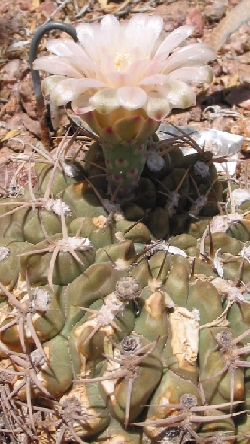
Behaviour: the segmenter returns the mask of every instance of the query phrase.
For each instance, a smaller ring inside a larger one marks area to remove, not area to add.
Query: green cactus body
[[[78,217],[86,217],[86,215],[91,218],[96,217],[103,216],[107,216],[107,212],[103,207],[99,199],[90,187],[87,181],[83,181],[71,185],[57,195],[59,197],[71,208]]]
[[[150,258],[148,262],[148,268],[150,271],[150,276],[148,280],[148,284],[151,289],[155,289],[161,287],[163,283],[165,283],[167,277],[170,269],[170,260],[165,251],[156,251],[155,253],[153,248],[153,254]],[[149,247],[149,252],[151,252],[150,248]]]
[[[27,249],[31,245],[26,242],[19,242],[14,239],[8,238],[0,238],[0,272],[1,282],[7,289],[11,291],[15,286],[17,282],[20,270],[20,262],[19,255]],[[0,289],[0,298],[6,298],[6,293]]]
[[[163,373],[161,383],[157,388],[152,398],[150,407],[149,407],[144,425],[144,431],[148,437],[149,437],[154,441],[161,436],[161,432],[165,429],[176,427],[181,429],[179,422],[178,417],[182,412],[182,408],[186,408],[180,404],[182,397],[189,397],[195,401],[195,404],[201,405],[201,401],[199,392],[195,384],[177,375],[170,370],[168,370]],[[199,423],[194,423],[190,425],[193,430],[197,430]],[[167,420],[165,427],[164,424],[164,420]]]
[[[230,327],[239,335],[240,335],[249,330],[250,322],[250,307],[247,301],[246,302],[242,301],[237,302],[239,303],[234,303],[229,309],[227,318],[229,322]],[[246,345],[249,341],[249,339],[247,336],[244,338],[242,338],[241,342]]]
[[[175,264],[171,269],[170,273],[166,282],[166,287],[171,298],[176,305],[180,306],[185,307],[187,303],[189,291],[189,271],[185,265],[181,264]]]
[[[128,203],[124,203],[123,207],[123,211],[125,218],[129,221],[133,221],[138,222],[136,221],[141,220],[145,217],[145,213],[144,209],[132,202],[127,201],[129,202]]]
[[[194,237],[188,234],[182,234],[176,236],[170,241],[170,245],[181,249],[182,250],[187,250],[190,248],[195,247],[196,249],[197,245],[197,239]]]
[[[65,314],[60,302],[61,298],[61,294],[64,290],[64,288],[59,286],[54,286],[53,292],[49,285],[33,288],[33,299],[35,299],[34,304],[37,310],[37,313],[33,315],[32,320],[33,324],[38,336],[41,341],[49,340],[60,332],[65,322]],[[41,311],[39,313],[39,307]]]
[[[136,432],[134,428],[130,427],[129,430],[123,428],[120,423],[113,418],[112,419],[110,423],[110,424],[104,432],[99,435],[99,437],[98,441],[94,441],[92,444],[102,443],[105,444],[139,444],[142,442],[141,439],[141,434]]]
[[[160,207],[157,207],[150,213],[149,218],[149,226],[150,230],[155,238],[160,239],[160,238],[165,239],[169,234],[169,217],[168,210]]]
[[[126,220],[121,220],[116,222],[115,226],[118,233],[121,233],[121,237],[125,240],[130,240],[139,243],[146,243],[150,241],[151,236],[150,232],[146,226],[143,223],[139,222],[135,224],[132,223]]]
[[[244,262],[241,257],[233,257],[230,255],[223,254],[225,255],[221,255],[221,257],[223,264],[223,275],[224,279],[231,281],[235,281],[234,280],[239,274],[240,270],[242,270],[241,273],[241,278],[242,282],[247,283],[250,281],[250,266],[249,261],[245,259]]]
[[[66,163],[66,167],[62,168],[61,169],[57,168],[52,181],[51,178],[53,171],[54,165],[50,165],[42,161],[35,163],[35,169],[37,177],[37,181],[36,188],[38,192],[44,195],[50,182],[50,191],[53,196],[57,194],[62,191],[70,185],[75,183],[76,181],[84,179],[83,169],[81,165],[77,162],[72,162]]]
[[[216,289],[211,283],[202,280],[198,280],[190,286],[187,304],[187,309],[191,311],[196,308],[199,312],[199,322],[200,326],[210,323],[217,319],[222,313],[221,299],[220,295]]]
[[[88,238],[93,246],[98,249],[104,247],[108,244],[112,243],[113,237],[113,227],[109,223],[107,217],[103,216],[90,218],[86,217],[79,217],[73,220],[68,227],[70,235],[74,236],[78,235],[84,238]]]
[[[96,263],[106,262],[110,260],[114,263],[116,268],[122,270],[127,270],[136,258],[135,245],[130,241],[125,241],[118,244],[111,244],[99,249],[96,254]]]
[[[242,248],[242,243],[239,241],[229,236],[226,233],[220,232],[216,233],[215,232],[212,236],[213,247],[214,251],[220,250],[221,253],[229,253],[236,256],[238,255]],[[205,243],[206,251],[209,252],[210,244],[209,239],[207,238]]]
[[[217,275],[211,264],[208,263],[201,259],[197,258],[195,258],[194,265],[193,269],[194,275],[199,277],[199,275],[202,276],[209,278],[215,278]]]
[[[151,341],[155,341],[159,339],[157,346],[158,351],[162,351],[168,335],[168,317],[166,309],[166,297],[164,292],[160,290],[153,292],[151,292],[145,301],[143,307],[140,312],[140,316],[136,320],[134,330],[137,334],[142,335]],[[145,330],[145,325],[147,326],[146,331]]]
[[[129,118],[116,121],[110,131],[101,125],[104,116],[88,112],[88,118],[94,120],[106,142],[102,147],[96,140],[80,154],[83,163],[65,157],[68,151],[47,153],[42,159],[35,155],[36,183],[32,193],[31,182],[23,189],[19,199],[14,186],[1,190],[0,209],[0,350],[1,416],[5,428],[0,428],[0,439],[45,444],[73,443],[144,444],[192,442],[245,444],[249,443],[250,377],[250,307],[249,303],[250,257],[249,217],[242,212],[249,209],[249,200],[237,205],[234,214],[217,214],[233,208],[226,178],[218,175],[210,154],[199,148],[195,154],[185,155],[175,144],[181,145],[181,137],[170,142],[153,137],[144,144],[148,132],[159,124],[140,116],[137,120],[132,111]],[[136,142],[120,141],[128,134],[136,135]],[[142,134],[138,134],[139,120],[143,121]],[[237,190],[238,183],[232,181],[232,191]]]
[[[3,200],[4,205],[0,205],[0,236],[6,238],[12,238],[18,241],[24,241],[23,232],[23,221],[25,216],[27,212],[27,208],[21,208],[17,210],[17,202],[21,203],[21,205],[26,202],[21,198],[11,198]]]
[[[68,348],[68,344],[64,337],[57,335],[49,341],[43,344],[43,349],[46,357],[46,361],[42,364],[41,369],[38,374],[39,379],[42,383],[43,387],[55,398],[59,398],[71,387],[73,378],[72,367],[70,356]]]
[[[216,340],[217,336],[222,334],[226,341],[228,335],[235,337],[236,335],[233,331],[227,327],[212,327],[201,330],[200,335],[199,360],[200,378],[207,402],[211,402],[213,404],[224,402],[230,402],[233,394],[233,401],[242,401],[244,398],[244,372],[242,368],[236,368],[234,374],[233,386],[232,383],[231,374],[225,366],[222,354],[218,348],[218,343]]]
[[[108,380],[101,383],[104,399],[106,399],[109,407],[117,419],[122,423],[126,425],[129,422],[137,418],[142,411],[150,396],[160,380],[162,373],[162,365],[160,357],[156,349],[155,349],[136,366],[133,363],[133,359],[131,359],[132,364],[130,368],[128,354],[126,357],[128,360],[124,367],[127,369],[127,377],[112,381]],[[106,371],[105,369],[102,377],[109,376],[111,371],[115,368],[114,362],[110,361],[107,365]],[[150,344],[151,343],[141,336],[139,336],[141,346]],[[118,360],[119,360],[119,355],[115,355]],[[130,387],[132,387],[132,390],[130,394]]]
[[[79,375],[84,375],[92,369],[88,365],[95,365],[95,361],[102,360],[108,346],[110,338],[117,343],[121,341],[123,337],[130,334],[133,329],[135,321],[134,316],[134,312],[132,304],[126,305],[117,299],[115,293],[111,293],[103,301],[99,300],[94,302],[89,308],[90,312],[87,312],[74,328],[69,338],[69,345],[75,374],[79,379]]]
[[[230,223],[229,229],[228,227],[227,233],[230,237],[234,238],[242,242],[249,242],[250,240],[250,230],[249,223],[246,223],[248,222],[243,220],[237,223],[231,224]]]
[[[63,335],[68,336],[74,326],[81,318],[84,314],[84,311],[78,309],[81,307],[87,308],[98,299],[102,299],[113,291],[114,291],[116,283],[121,276],[123,276],[123,272],[115,269],[111,263],[107,262],[107,263],[92,264],[86,271],[75,279],[68,287],[63,296],[63,303],[65,307],[66,319],[65,325],[62,331]]]
[[[55,285],[66,285],[73,281],[75,278],[88,268],[95,260],[95,249],[83,238],[69,237],[66,239],[62,239],[62,234],[56,234],[50,237],[50,241],[45,240],[28,249],[21,258],[21,276],[25,279],[26,269],[28,272],[28,277],[31,285],[46,285],[48,280],[48,271],[51,265],[51,260],[54,265],[52,273],[52,280]],[[58,247],[58,253],[53,262],[53,252],[55,252]],[[75,255],[70,254],[72,250],[75,251]]]
[[[26,214],[24,219],[23,228],[23,234],[24,240],[33,244],[37,244],[45,239],[44,231],[48,237],[61,232],[61,220],[59,216],[52,211],[50,211],[40,208],[42,209],[29,209]],[[66,214],[66,220],[68,224],[71,219],[70,211],[69,214]]]
[[[250,422],[250,418],[248,413],[246,416],[237,423],[236,431],[237,435],[236,443],[239,444],[248,444],[249,442],[249,438]]]
[[[228,440],[225,439],[224,443],[231,444],[230,436],[235,436],[236,431],[234,422],[232,418],[228,417],[228,412],[217,410],[211,410],[205,414],[207,417],[211,416],[215,417],[212,421],[202,425],[199,431],[199,435],[201,439],[212,438],[216,439],[217,438],[223,437],[223,440],[228,434]],[[218,420],[216,420],[216,416],[218,416]],[[229,410],[229,406],[227,409]],[[223,416],[225,417],[223,420]]]
[[[98,383],[86,384],[77,382],[69,392],[61,397],[60,404],[62,408],[71,404],[73,408],[78,408],[77,414],[78,418],[74,418],[73,427],[76,434],[80,439],[88,438],[99,433],[109,425],[110,419],[109,415],[100,393]]]
[[[60,332],[65,322],[65,316],[60,303],[60,295],[63,289],[55,286],[53,291],[47,284],[47,286],[31,288],[32,298],[27,293],[22,297],[21,302],[24,311],[27,310],[30,314],[30,319],[37,336],[39,340],[43,342],[50,339]],[[20,344],[20,331],[17,323],[3,330],[0,334],[1,341],[2,341],[12,347],[13,344]],[[24,334],[26,343],[34,344],[34,340],[28,326],[24,330]],[[16,309],[8,314],[2,324],[1,323],[2,328],[10,323],[11,325]]]

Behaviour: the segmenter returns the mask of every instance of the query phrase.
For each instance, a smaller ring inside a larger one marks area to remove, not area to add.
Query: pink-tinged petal
[[[167,61],[166,66],[163,72],[166,74],[172,71],[180,68],[186,66],[200,65],[216,58],[216,54],[210,46],[210,45],[203,43],[195,43],[187,46],[178,50],[170,56]]]
[[[141,59],[151,55],[152,50],[163,28],[163,19],[159,16],[148,16],[145,14],[137,14],[128,21],[125,26],[125,34],[124,39],[127,43],[126,47],[132,49],[137,47],[139,51],[138,58]],[[134,54],[133,60],[135,61],[136,54]]]
[[[70,77],[77,78],[81,78],[82,74],[78,72],[75,68],[61,58],[60,58],[56,56],[45,56],[39,58],[34,61],[33,65],[33,69],[38,70],[42,70],[51,74],[64,75]]]
[[[81,76],[92,77],[99,76],[102,74],[101,73],[97,65],[91,60],[86,57],[84,58],[78,58],[75,56],[67,56],[69,57],[64,57],[63,60],[65,61],[74,68],[81,73]]]
[[[146,14],[140,13],[138,13],[132,17],[128,23],[127,30],[126,30],[128,35],[130,28],[131,24],[133,27],[138,29],[138,33],[144,26],[144,30],[146,32],[142,34],[144,34],[150,32],[155,36],[156,40],[160,35],[162,31],[164,23],[162,17],[156,15],[150,16]]]
[[[113,88],[117,89],[123,86],[132,86],[133,79],[132,75],[128,73],[118,72],[113,72],[108,75],[107,84],[109,86]]]
[[[154,75],[147,77],[146,77],[139,83],[140,87],[142,85],[161,85],[165,84],[168,80],[168,76],[163,74],[154,74]]]
[[[64,76],[52,75],[47,77],[41,82],[41,84],[42,92],[45,96],[49,94],[50,94],[51,90],[56,86],[62,81],[66,79],[65,78]]]
[[[107,114],[118,108],[120,105],[117,99],[117,92],[115,89],[111,89],[107,88],[99,91],[91,97],[89,101],[91,106],[95,109],[101,114]]]
[[[47,50],[55,54],[55,55],[65,57],[75,55],[73,56],[82,57],[86,57],[86,53],[85,52],[78,43],[75,42],[71,39],[49,39],[46,45],[47,49]]]
[[[88,113],[90,113],[95,110],[94,109],[93,106],[90,105],[89,100],[91,96],[89,93],[90,92],[85,92],[85,94],[83,94],[77,97],[72,101],[71,105],[72,109],[76,114],[77,115],[84,115]],[[92,128],[96,133],[96,129],[95,129],[91,127]]]
[[[78,96],[85,92],[88,88],[99,88],[105,86],[103,83],[98,81],[94,79],[83,78],[81,79],[65,79],[55,86],[50,93],[50,100],[58,106],[64,105],[69,102],[73,100]]]
[[[157,121],[161,121],[164,117],[168,115],[171,110],[171,108],[168,100],[166,96],[157,91],[153,91],[148,94],[148,99],[146,107],[146,111],[148,116],[153,119]]]
[[[59,39],[50,39],[47,44],[47,49],[57,55],[63,57],[63,60],[68,62],[73,67],[78,71],[85,74],[89,77],[93,77],[94,71],[100,77],[101,75],[100,70],[97,64],[91,59],[80,45],[72,40],[66,39],[65,40]]]
[[[108,79],[108,75],[111,71],[115,70],[114,62],[114,58],[112,54],[110,52],[106,46],[105,48],[105,43],[103,43],[103,48],[101,45],[100,49],[100,53],[99,57],[100,59],[98,64],[99,64],[101,72],[103,72]]]
[[[179,46],[184,40],[191,35],[194,29],[194,27],[189,25],[185,25],[176,29],[167,36],[162,43],[156,52],[155,56],[152,61],[160,61],[165,60],[168,56],[173,50],[175,48]]]
[[[148,68],[150,64],[150,61],[148,60],[136,60],[136,61],[132,63],[127,71],[127,72],[133,79],[133,86],[137,85],[139,81],[145,77],[145,73]]]
[[[137,87],[122,87],[117,90],[117,97],[119,102],[121,106],[129,110],[131,110],[141,108],[144,106],[147,100],[147,95],[145,91],[141,88]]]
[[[213,71],[211,67],[207,66],[192,66],[190,67],[183,67],[179,69],[172,71],[169,75],[168,73],[167,78],[171,80],[173,79],[180,80],[187,83],[208,83],[212,82],[213,78]]]
[[[77,37],[81,44],[83,48],[91,59],[97,63],[98,63],[99,55],[100,42],[99,39],[100,29],[100,25],[98,24],[94,24],[82,23],[75,27],[77,28],[76,29]]]
[[[95,32],[98,28],[98,25],[94,25],[87,23],[82,23],[78,25],[77,24],[76,29],[77,37],[80,42],[83,46],[84,48],[86,45],[86,40],[84,39],[89,39],[87,40],[93,39],[94,41],[94,36]]]
[[[159,37],[163,29],[164,24],[163,20],[161,16],[153,15],[151,16],[147,16],[147,20],[146,25],[147,32],[150,31],[152,32],[155,38],[155,41]]]
[[[170,103],[171,107],[176,108],[186,108],[190,106],[195,105],[196,101],[196,96],[195,94],[189,86],[185,83],[178,80],[172,80],[170,84],[170,92],[168,92],[167,97]]]
[[[120,24],[119,20],[113,15],[109,14],[105,16],[104,17],[101,21],[100,26],[101,30],[108,38],[113,36],[114,39],[114,34],[115,34],[119,33],[120,29]]]

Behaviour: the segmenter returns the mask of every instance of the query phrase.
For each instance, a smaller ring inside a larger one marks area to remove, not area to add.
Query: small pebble
[[[192,25],[195,27],[192,35],[196,37],[201,37],[203,36],[204,26],[204,20],[203,16],[201,12],[195,8],[190,8],[187,15],[186,20],[186,24],[188,25]]]
[[[213,1],[212,4],[206,5],[204,9],[204,17],[210,21],[219,21],[222,19],[226,12],[228,7],[228,1],[223,0],[217,1]]]

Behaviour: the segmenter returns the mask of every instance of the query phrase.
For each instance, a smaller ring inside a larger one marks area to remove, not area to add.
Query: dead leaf
[[[40,0],[32,0],[31,11],[35,11],[40,5]]]
[[[40,125],[38,121],[31,118],[25,113],[23,113],[22,116],[22,122],[25,127],[33,134],[39,138],[40,138],[41,134]]]
[[[107,8],[108,0],[98,0],[99,5],[100,3],[101,9],[105,10],[106,6]]]
[[[19,134],[19,130],[17,128],[13,128],[13,129],[7,132],[0,140],[2,142],[4,142],[12,138],[17,136]]]

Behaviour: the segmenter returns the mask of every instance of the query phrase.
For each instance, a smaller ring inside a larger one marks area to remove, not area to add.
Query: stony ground
[[[186,23],[195,25],[195,30],[189,41],[204,39],[209,42],[211,31],[217,27],[223,17],[237,4],[240,0],[164,0],[152,0],[146,1],[130,0],[111,2],[107,0],[55,0],[0,0],[0,36],[1,42],[0,55],[0,185],[4,187],[9,184],[18,168],[22,157],[41,147],[39,125],[28,60],[28,56],[31,39],[37,27],[51,20],[63,21],[73,25],[83,20],[94,22],[107,13],[113,13],[123,20],[138,12],[161,15],[165,23],[165,31],[169,32],[181,25]],[[250,22],[246,22],[235,32],[218,53],[218,58],[212,64],[214,72],[214,80],[212,84],[199,92],[196,106],[186,111],[172,113],[166,121],[179,125],[193,125],[199,128],[214,128],[244,136],[241,167],[238,171],[247,171],[250,145]],[[56,130],[51,127],[53,146],[57,146],[69,123],[68,118],[62,113],[61,125]],[[86,140],[79,136],[75,142],[74,149],[81,145],[86,147]],[[26,172],[23,168],[18,180],[25,182],[27,178]],[[41,54],[44,50],[45,38],[40,47]],[[55,36],[61,36],[56,31]]]

